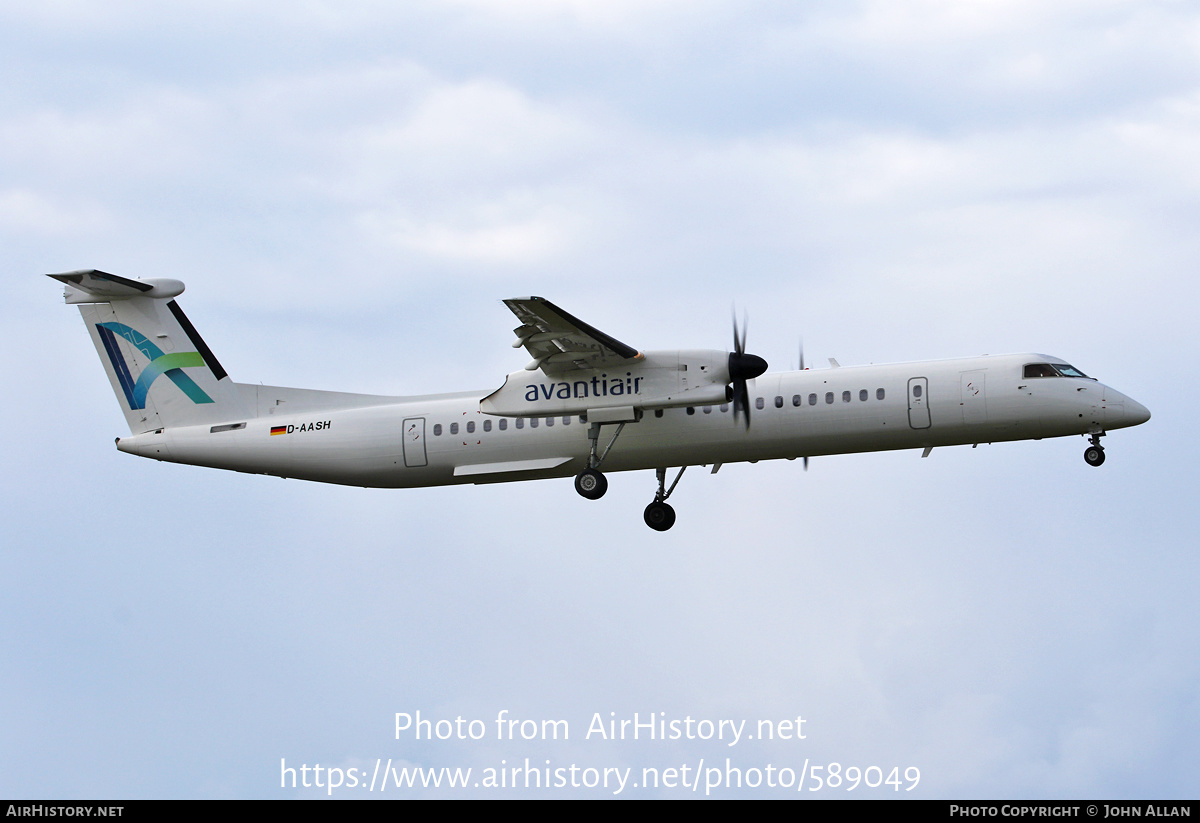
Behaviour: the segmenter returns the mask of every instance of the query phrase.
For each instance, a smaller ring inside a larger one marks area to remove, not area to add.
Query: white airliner
[[[1083,457],[1093,467],[1105,462],[1100,439],[1109,430],[1141,424],[1151,418],[1147,408],[1051,355],[1021,354],[842,368],[831,358],[831,368],[768,374],[766,361],[745,351],[745,331],[734,330],[734,351],[698,350],[642,352],[616,340],[538,296],[504,301],[519,320],[513,348],[525,348],[533,359],[496,390],[407,397],[378,396],[233,383],[175,301],[185,285],[170,279],[132,280],[89,269],[50,276],[65,284],[65,301],[78,306],[133,434],[115,441],[120,451],[172,462],[347,485],[394,488],[530,480],[574,475],[577,493],[596,500],[608,489],[605,471],[656,470],[658,490],[645,511],[645,523],[659,531],[671,528],[676,514],[666,502],[687,466],[711,466],[714,474],[723,463],[918,448],[927,456],[934,447],[1079,435],[1090,438]],[[667,467],[680,467],[669,488],[665,484]]]

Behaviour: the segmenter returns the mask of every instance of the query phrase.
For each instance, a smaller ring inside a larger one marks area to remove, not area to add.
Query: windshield
[[[1068,364],[1062,363],[1053,364],[1047,363],[1035,363],[1024,366],[1024,378],[1051,377],[1074,377],[1087,378],[1085,374]]]

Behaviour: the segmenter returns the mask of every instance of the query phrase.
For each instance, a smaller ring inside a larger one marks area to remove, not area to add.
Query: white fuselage
[[[727,405],[645,410],[640,420],[626,425],[602,464],[605,472],[1043,438],[1101,432],[1145,422],[1150,413],[1135,401],[1090,378],[1060,377],[1024,378],[1023,365],[1048,359],[1045,355],[1020,354],[765,374],[749,383],[752,423],[748,431]],[[315,401],[310,411],[279,412],[289,404],[261,405],[257,416],[224,424],[168,428],[118,439],[119,450],[167,461],[324,482],[371,487],[415,487],[461,483],[500,482],[576,475],[588,465],[588,426],[577,414],[516,418],[481,413],[480,402],[489,391],[405,398],[367,398],[323,408]],[[602,450],[617,428],[609,424],[599,438]]]

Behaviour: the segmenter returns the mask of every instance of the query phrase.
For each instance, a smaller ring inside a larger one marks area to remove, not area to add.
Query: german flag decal
[[[287,433],[287,426],[277,426],[271,428],[270,432],[271,436],[279,435]]]

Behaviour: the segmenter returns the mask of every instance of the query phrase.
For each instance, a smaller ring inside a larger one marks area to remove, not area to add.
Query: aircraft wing
[[[530,370],[541,369],[548,374],[560,374],[576,370],[607,368],[642,359],[643,355],[637,350],[592,327],[542,297],[504,299],[505,304],[516,315],[521,325],[513,330],[517,337],[513,347],[525,347],[534,359],[526,368]]]

